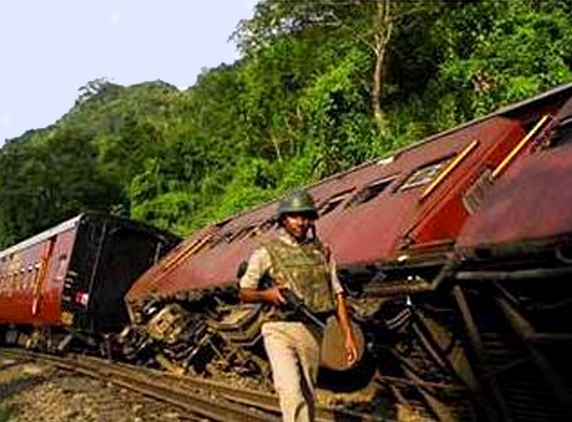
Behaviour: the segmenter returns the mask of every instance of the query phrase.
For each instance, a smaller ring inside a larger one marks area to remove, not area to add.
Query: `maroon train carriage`
[[[558,112],[536,142],[539,147],[534,152],[521,159],[517,165],[511,167],[501,182],[492,187],[483,200],[478,213],[468,219],[458,239],[458,249],[474,257],[481,251],[498,256],[508,255],[516,249],[519,253],[548,250],[555,256],[560,256],[565,263],[570,257],[570,241],[572,237],[572,99],[570,99]]]
[[[340,268],[361,267],[386,261],[397,261],[422,246],[429,250],[444,245],[451,245],[468,213],[462,202],[462,194],[485,167],[497,167],[525,135],[521,122],[500,116],[496,116],[459,131],[447,134],[415,147],[398,152],[394,156],[354,169],[313,186],[309,190],[320,205],[320,219],[317,225],[320,236],[331,248]],[[234,281],[237,263],[246,258],[265,235],[272,233],[276,204],[270,203],[256,210],[231,218],[192,237],[171,254],[167,260],[140,279],[129,292],[127,300],[137,300],[155,289],[162,294],[174,293],[192,288],[224,284]]]
[[[126,324],[128,317],[123,298],[134,280],[166,253],[180,240],[176,237],[128,219],[96,213],[85,213],[0,252],[0,328],[2,335],[0,342],[27,344],[48,340],[45,336],[58,334],[69,333],[88,335],[120,331]]]
[[[481,389],[487,392],[482,397],[498,420],[539,421],[572,420],[572,296],[568,287],[572,270],[572,98],[561,108],[545,131],[536,141],[537,148],[508,170],[506,176],[490,188],[475,213],[468,218],[458,238],[457,249],[462,265],[455,274],[451,290],[466,339],[465,349],[472,358],[474,368],[481,368]]]
[[[503,177],[506,171],[519,162],[533,142],[551,122],[550,115],[555,114],[572,93],[570,84],[476,121],[435,136],[397,152],[393,155],[334,176],[309,187],[310,192],[320,205],[320,219],[317,226],[320,236],[331,248],[341,269],[377,267],[380,263],[403,266],[417,261],[425,264],[430,260],[445,262],[467,217],[478,204],[484,178],[490,184]],[[141,277],[128,292],[127,300],[134,303],[153,294],[164,297],[196,288],[228,284],[234,282],[237,264],[247,258],[263,237],[274,230],[276,203],[272,202],[199,231],[179,245],[164,261]]]
[[[569,117],[572,84],[568,84],[425,140],[386,157],[329,178],[308,188],[319,204],[318,233],[331,246],[357,318],[361,321],[369,342],[373,372],[371,381],[378,386],[378,396],[398,407],[403,405],[432,419],[444,421],[467,420],[571,420],[570,319],[570,296],[562,290],[571,266],[570,237],[572,226],[569,185],[572,166]],[[256,365],[263,374],[268,369],[255,348],[259,339],[260,306],[238,306],[235,295],[237,265],[249,256],[258,243],[276,229],[274,201],[196,232],[137,280],[125,296],[141,343],[154,342],[162,349],[155,358],[168,368],[209,372],[217,366],[229,372]],[[357,374],[370,373],[358,366]],[[346,382],[360,377],[345,376]]]

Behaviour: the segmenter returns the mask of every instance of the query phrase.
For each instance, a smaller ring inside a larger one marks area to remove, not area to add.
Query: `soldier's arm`
[[[336,316],[341,329],[345,338],[345,346],[347,353],[348,364],[351,365],[355,363],[358,357],[358,349],[354,334],[350,324],[350,319],[345,297],[345,292],[337,276],[337,272],[335,260],[329,254],[328,258],[331,270],[331,278],[332,288],[336,298]]]
[[[260,248],[253,253],[248,263],[247,269],[239,282],[240,289],[239,294],[241,301],[248,303],[268,303],[278,305],[287,303],[277,286],[264,289],[259,289],[260,280],[269,269],[271,265],[270,257],[265,248]]]
[[[347,353],[348,364],[352,365],[356,362],[358,355],[356,340],[349,321],[349,315],[344,294],[343,292],[336,295],[336,301],[337,305],[336,310],[337,318],[345,338],[345,346]]]
[[[260,303],[258,302],[269,303],[275,305],[279,305],[287,303],[286,301],[280,292],[279,287],[272,287],[267,289],[261,290],[249,288],[240,288],[240,298],[243,302],[248,303]]]

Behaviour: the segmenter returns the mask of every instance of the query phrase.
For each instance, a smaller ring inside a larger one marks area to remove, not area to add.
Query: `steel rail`
[[[279,412],[279,408],[278,397],[274,394],[257,390],[242,388],[238,389],[223,383],[199,378],[194,378],[145,368],[149,374],[165,378],[167,377],[173,380],[184,384],[190,388],[205,389],[215,392],[224,396],[230,400],[274,412]],[[347,421],[379,422],[390,421],[389,419],[373,415],[341,408],[335,408],[319,405],[316,408],[316,422],[328,422],[340,420]]]
[[[201,389],[185,389],[163,380],[159,380],[155,377],[149,377],[147,372],[141,368],[124,365],[119,365],[100,359],[73,356],[67,358],[20,350],[13,350],[1,349],[3,355],[25,356],[51,364],[57,367],[88,376],[102,379],[164,402],[166,402],[213,421],[230,421],[277,422],[281,419],[275,414],[232,402],[222,397],[213,397],[212,391]]]
[[[107,381],[183,408],[189,411],[216,421],[279,421],[280,410],[277,395],[266,392],[242,387],[238,388],[216,381],[165,372],[159,370],[110,361],[84,355],[65,358],[17,349],[0,349],[4,353],[23,355],[36,359],[50,362],[59,367],[93,377],[103,378]],[[316,422],[346,421],[375,422],[386,422],[392,419],[370,414],[326,406],[316,406]],[[213,394],[219,398],[213,400]]]

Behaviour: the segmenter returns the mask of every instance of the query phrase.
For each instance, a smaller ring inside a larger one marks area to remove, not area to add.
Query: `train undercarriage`
[[[404,262],[341,270],[340,276],[347,286],[353,316],[364,332],[367,352],[361,363],[346,374],[324,369],[319,377],[321,389],[333,392],[335,400],[393,420],[481,421],[545,421],[570,420],[572,413],[572,330],[569,323],[572,312],[572,298],[563,288],[572,273],[572,248],[567,240],[532,250],[480,251],[474,256]],[[133,312],[132,318],[135,322],[116,335],[93,336],[50,328],[15,326],[0,326],[3,343],[59,353],[70,350],[86,352],[148,366],[160,367],[172,372],[222,379],[259,389],[272,390],[271,371],[265,356],[260,331],[265,312],[264,305],[239,304],[236,286],[225,286],[148,300]],[[359,396],[360,391],[367,391],[368,404],[343,398]]]
[[[346,374],[323,370],[321,387],[348,392],[374,388],[372,413],[383,412],[386,417],[400,419],[404,409],[422,419],[444,421],[474,420],[531,421],[570,420],[572,413],[571,399],[572,369],[572,332],[568,322],[572,312],[572,298],[561,291],[572,270],[569,248],[561,245],[523,255],[514,251],[466,260],[438,260],[413,264],[379,266],[342,271],[341,275],[351,289],[349,302],[366,338],[367,353],[361,364]],[[154,299],[141,308],[137,316],[140,323],[127,328],[120,337],[124,354],[130,360],[145,364],[151,363],[175,372],[249,380],[259,388],[270,389],[270,368],[265,358],[260,335],[264,314],[263,305],[239,305],[235,286],[195,292],[173,298]],[[349,378],[356,385],[346,385]]]

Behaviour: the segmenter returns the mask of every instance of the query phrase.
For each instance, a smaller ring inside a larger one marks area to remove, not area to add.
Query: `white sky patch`
[[[101,6],[95,11],[92,2],[36,1],[0,1],[0,62],[18,63],[18,66],[4,66],[0,71],[0,142],[19,136],[27,130],[46,126],[55,122],[70,110],[78,96],[78,88],[97,78],[106,77],[115,78],[116,83],[127,86],[158,79],[182,88],[195,83],[201,67],[213,68],[234,61],[235,43],[226,42],[240,20],[250,18],[253,12],[245,7],[254,0],[178,1],[165,2],[170,7],[157,7],[157,1],[146,0],[130,1],[118,1],[104,0],[96,3]],[[41,72],[31,73],[25,69],[36,69],[38,61],[48,56],[57,66],[44,66]],[[145,55],[137,54],[142,46],[148,46]],[[24,98],[33,98],[32,103],[26,103]],[[30,4],[34,4],[34,13],[30,13]],[[22,28],[33,28],[29,31],[22,31]],[[182,57],[181,51],[190,52]],[[70,32],[78,35],[70,37]]]
[[[109,17],[109,21],[114,24],[117,24],[120,20],[121,17],[120,17],[119,13],[115,12],[112,12]]]
[[[248,10],[252,10],[256,4],[258,2],[255,0],[246,0],[244,3],[244,7]]]

